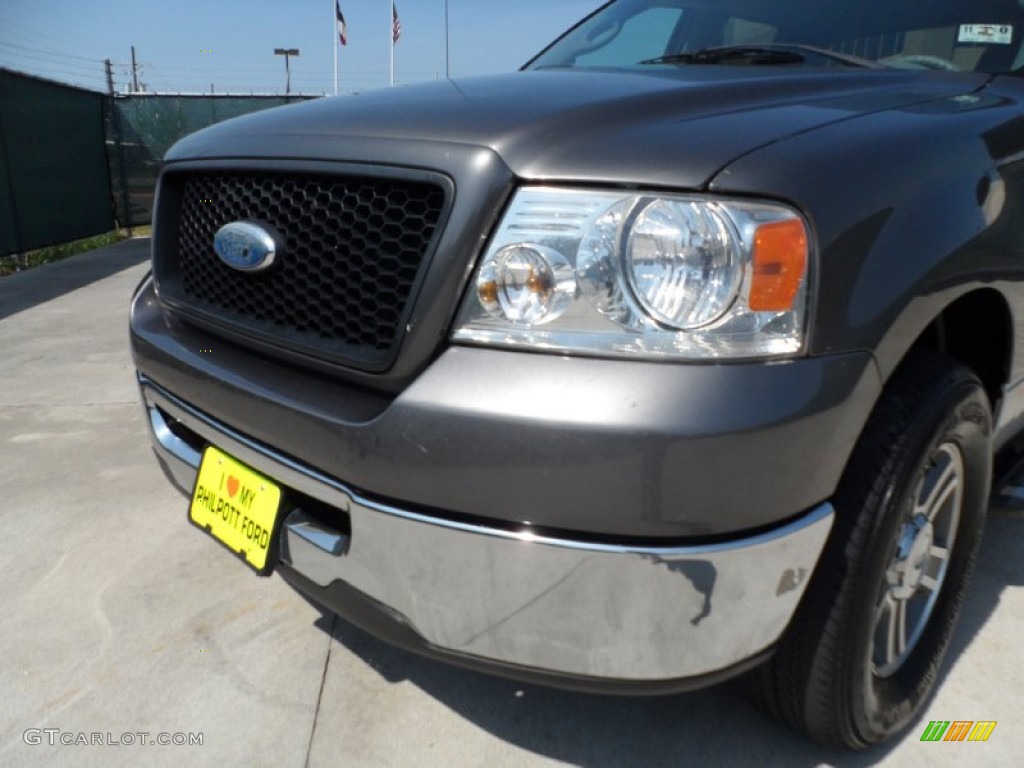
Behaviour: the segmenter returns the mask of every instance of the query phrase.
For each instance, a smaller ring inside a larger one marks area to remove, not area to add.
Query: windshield
[[[998,73],[1024,71],[1024,0],[859,0],[852,2],[821,0],[621,0],[608,4],[580,23],[527,65],[525,69],[568,68],[676,67],[696,64],[852,67],[859,66]]]

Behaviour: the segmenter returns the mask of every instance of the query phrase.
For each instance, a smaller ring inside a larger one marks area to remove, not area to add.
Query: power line
[[[70,59],[102,64],[102,60],[54,51],[46,50],[4,41],[0,41],[7,46],[35,53],[38,53],[59,58]]]
[[[84,82],[80,73],[75,73],[56,70],[49,70],[28,72],[18,69],[14,69],[19,73],[40,78],[57,81],[63,84],[86,88],[92,90],[96,90],[99,85],[101,89],[102,75],[97,78],[97,82]]]
[[[28,68],[16,63],[4,62],[0,65],[7,69],[31,76],[36,76],[65,81],[70,79],[77,83],[84,82],[98,82],[102,80],[102,73],[89,74],[61,69],[59,66],[35,66]]]
[[[173,66],[161,65],[162,69],[173,71],[219,72],[223,71],[246,72],[254,72],[279,73],[279,68],[224,67],[213,65],[202,67]],[[143,66],[152,66],[151,62],[142,62]]]
[[[274,75],[279,73],[279,69],[259,68],[207,67],[188,67],[160,65],[159,70],[169,73],[196,73],[201,77],[215,76],[219,78],[223,74],[263,74]],[[323,76],[330,76],[330,69],[324,68],[303,68],[295,67],[292,72],[298,76],[318,75]],[[378,73],[378,69],[369,68],[365,69],[347,69],[347,73],[370,75]],[[140,65],[150,69],[156,66],[150,62],[141,62]]]
[[[0,19],[0,28],[6,27],[12,33],[20,38],[26,35],[39,38],[56,43],[63,47],[72,48],[78,50],[90,50],[99,53],[102,49],[95,46],[84,45],[79,41],[70,41],[47,34],[40,33],[30,28],[7,19]],[[102,59],[97,59],[99,60],[102,65]]]
[[[276,94],[280,88],[266,85],[268,78],[262,81],[248,78],[229,75],[225,76],[220,72],[205,70],[206,74],[183,78],[171,75],[164,71],[172,68],[145,63],[148,74],[147,79],[150,93],[162,93],[199,92],[207,93],[211,80],[222,89],[231,88],[254,92]],[[275,68],[274,73],[279,73]]]
[[[89,72],[100,71],[102,67],[102,61],[92,67],[77,63],[54,60],[22,53],[13,53],[2,50],[3,43],[0,43],[0,55],[12,57],[17,61],[23,59],[42,62],[45,64]]]
[[[169,90],[166,88],[160,88],[159,83],[164,82],[163,69],[147,63],[146,66],[148,72],[147,77],[148,85],[151,91],[164,90]]]
[[[85,80],[80,73],[76,73],[59,70],[47,69],[47,70],[31,72],[25,72],[22,70],[14,70],[26,75],[41,77],[47,79],[54,79],[75,78],[75,84],[81,84],[81,81]],[[102,79],[102,74],[95,79],[98,81]]]
[[[86,63],[81,63],[77,61],[69,61],[63,60],[46,55],[39,55],[18,50],[10,50],[11,46],[0,40],[0,48],[7,49],[7,55],[34,60],[46,61],[70,67],[86,69],[91,69],[97,66],[102,67],[103,61],[98,61]]]
[[[6,60],[6,65],[29,74],[33,74],[79,86],[92,87],[101,87],[104,80],[103,68],[104,64],[102,59],[64,52],[41,47],[48,44],[25,39],[25,35],[41,38],[50,37],[35,32],[5,19],[0,19],[0,30],[4,35],[4,39],[0,39],[0,57]],[[6,38],[13,34],[17,42]],[[83,47],[77,44],[72,47],[77,49]],[[63,44],[59,39],[49,38]]]

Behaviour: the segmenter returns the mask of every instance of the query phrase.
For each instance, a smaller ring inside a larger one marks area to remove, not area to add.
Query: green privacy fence
[[[77,239],[114,229],[114,218],[110,203],[110,179],[104,143],[104,109],[106,98],[101,94],[61,85],[0,69],[0,255],[24,251],[55,243]]]
[[[299,96],[164,95],[142,94],[112,96],[48,81],[0,68],[0,256],[94,235],[119,227],[134,227],[150,223],[154,189],[163,154],[178,138],[231,117],[310,98]]]
[[[159,95],[138,94],[113,98],[113,108],[108,116],[107,139],[110,154],[114,199],[118,219],[125,226],[135,226],[150,222],[154,189],[162,158],[171,145],[188,134],[218,122],[241,115],[302,100],[307,97],[200,95]]]

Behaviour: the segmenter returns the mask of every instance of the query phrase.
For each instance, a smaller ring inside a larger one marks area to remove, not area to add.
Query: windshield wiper
[[[812,46],[800,44],[757,44],[716,47],[703,49],[693,52],[668,54],[639,62],[645,65],[671,63],[715,64],[720,62],[744,60],[752,64],[785,64],[806,63],[807,54],[838,62],[847,66],[863,68],[885,68],[877,62]]]

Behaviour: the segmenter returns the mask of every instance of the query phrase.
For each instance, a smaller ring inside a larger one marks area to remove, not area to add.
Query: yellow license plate
[[[281,490],[276,484],[212,446],[204,451],[193,492],[189,515],[191,521],[208,532],[234,552],[239,553],[252,567],[261,572],[266,569],[281,502]]]

